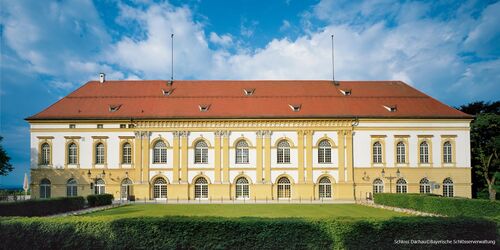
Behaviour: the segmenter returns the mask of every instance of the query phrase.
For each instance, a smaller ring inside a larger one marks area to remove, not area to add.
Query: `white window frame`
[[[249,147],[248,143],[244,140],[240,140],[236,145],[235,152],[235,163],[238,164],[248,164],[249,162]]]
[[[277,163],[280,164],[288,164],[291,162],[290,153],[290,143],[286,140],[281,140],[277,145]]]
[[[407,181],[405,179],[401,178],[396,181],[396,193],[407,193]]]
[[[373,181],[373,191],[374,195],[376,193],[384,193],[384,185],[383,181],[379,178],[378,178]]]
[[[67,197],[74,197],[78,196],[78,190],[77,192],[78,187],[77,182],[75,179],[72,178],[68,180],[66,185]]]
[[[396,145],[396,159],[398,164],[402,164],[406,163],[406,146],[404,142],[403,141],[399,141]]]
[[[331,164],[332,162],[332,148],[331,143],[327,140],[326,139],[321,141],[320,142],[318,145],[318,163],[323,164]]]
[[[247,178],[243,177],[239,177],[236,181],[235,189],[236,199],[249,199],[249,182]]]
[[[291,197],[291,183],[289,178],[285,177],[282,177],[278,179],[277,186],[277,195],[278,199],[290,199]]]
[[[454,197],[454,184],[451,178],[447,178],[443,180],[443,196],[446,197]]]
[[[419,162],[422,164],[426,164],[430,163],[429,158],[429,143],[426,141],[422,141],[419,146],[420,148]]]
[[[153,195],[154,199],[167,199],[167,182],[164,178],[160,177],[158,178],[156,178],[153,185]]]
[[[383,155],[382,144],[380,141],[377,141],[372,144],[373,150],[373,159],[372,159],[374,164],[378,164],[382,163],[383,160],[382,153]]]
[[[327,176],[323,177],[319,180],[319,184],[318,188],[319,196],[320,199],[330,199],[333,197],[332,192],[332,186],[331,181]]]
[[[205,141],[201,140],[197,142],[195,146],[195,156],[194,163],[197,164],[208,164],[208,145]]]
[[[96,144],[95,149],[96,155],[95,164],[104,164],[105,162],[105,148],[104,143],[100,142]]]
[[[431,193],[431,188],[430,181],[426,178],[422,178],[419,183],[419,192],[422,194],[426,194]]]
[[[39,186],[40,188],[39,192],[41,200],[42,199],[47,199],[51,198],[51,184],[50,180],[46,179],[42,179]]]
[[[161,140],[159,140],[154,144],[153,151],[153,163],[156,164],[163,164],[167,163],[167,146],[165,142]]]
[[[443,144],[443,163],[453,163],[452,152],[453,147],[451,142],[449,141],[445,141]]]
[[[195,180],[195,199],[198,200],[207,200],[209,196],[208,197],[209,191],[208,182],[206,178],[202,177],[200,177]]]

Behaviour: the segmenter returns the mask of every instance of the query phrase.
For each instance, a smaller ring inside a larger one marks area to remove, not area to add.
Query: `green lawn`
[[[81,216],[114,218],[129,217],[154,216],[208,216],[231,217],[266,217],[270,218],[287,217],[317,218],[334,217],[371,218],[388,218],[398,216],[406,216],[404,214],[386,210],[351,204],[320,204],[316,205],[312,204],[308,205],[298,204],[274,204],[270,205],[264,204],[228,205],[188,204],[177,204],[173,205],[157,204],[144,204],[140,205],[129,205],[84,215]]]

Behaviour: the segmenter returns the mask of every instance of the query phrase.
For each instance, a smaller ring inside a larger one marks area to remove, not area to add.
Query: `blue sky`
[[[340,80],[402,80],[451,106],[455,106],[478,100],[500,100],[500,1],[337,1],[331,0],[315,1],[291,0],[257,1],[244,0],[238,1],[157,1],[139,0],[121,1],[113,0],[91,1],[47,1],[1,0],[0,12],[1,20],[0,133],[4,138],[3,143],[16,169],[9,177],[0,177],[0,185],[21,184],[23,176],[29,165],[29,126],[23,119],[40,111],[86,82],[97,78],[99,72],[105,72],[108,79],[167,79],[170,75],[170,34],[175,32],[175,78],[180,79],[330,79],[330,35],[335,33],[336,78]]]

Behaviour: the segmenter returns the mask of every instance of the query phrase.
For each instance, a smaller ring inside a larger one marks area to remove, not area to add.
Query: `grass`
[[[84,215],[81,216],[90,217],[119,218],[153,216],[157,217],[164,216],[206,216],[229,217],[255,217],[278,218],[288,217],[305,218],[329,218],[340,217],[363,218],[389,218],[399,216],[406,216],[404,214],[387,210],[351,204],[323,204],[319,205],[289,204],[274,204],[270,205],[262,204],[230,205],[216,204],[212,205],[204,204],[193,205],[185,204],[172,204],[168,205],[162,204],[137,204],[135,205],[129,205]]]

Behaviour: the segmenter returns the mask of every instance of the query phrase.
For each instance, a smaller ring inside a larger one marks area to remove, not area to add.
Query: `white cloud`
[[[216,32],[211,32],[210,35],[210,42],[222,46],[228,46],[232,44],[232,38],[230,34],[225,34],[220,36],[215,33]]]
[[[284,20],[283,19],[282,24],[279,29],[279,30],[283,32],[284,31],[288,30],[291,26],[290,22],[288,20]]]
[[[55,88],[67,89],[89,79],[97,79],[97,72],[106,72],[109,79],[168,79],[170,75],[170,34],[175,33],[174,58],[174,78],[182,79],[331,79],[331,51],[330,34],[335,34],[336,78],[342,80],[378,80],[390,79],[403,80],[433,95],[446,92],[450,102],[462,101],[460,97],[472,99],[471,92],[463,93],[463,89],[473,85],[478,86],[476,96],[498,97],[491,82],[498,82],[498,60],[475,63],[467,62],[460,54],[464,49],[484,55],[489,53],[482,40],[491,47],[500,32],[487,33],[496,30],[498,3],[491,5],[481,13],[479,17],[474,17],[461,6],[446,19],[429,17],[430,4],[417,2],[393,3],[382,0],[355,3],[324,0],[314,7],[312,12],[303,13],[301,23],[307,29],[295,39],[285,38],[271,40],[266,46],[254,50],[247,47],[233,34],[205,33],[205,25],[194,20],[193,14],[188,6],[178,7],[165,3],[152,3],[135,7],[119,3],[120,15],[116,20],[121,25],[134,28],[134,32],[113,43],[103,30],[100,21],[88,20],[75,12],[59,11],[66,6],[58,3],[51,5],[50,10],[54,15],[53,19],[38,22],[20,6],[13,4],[8,11],[19,11],[19,18],[9,17],[5,27],[8,44],[37,72],[57,76],[51,86]],[[85,46],[81,52],[71,43],[81,31],[86,33],[92,48],[101,48],[97,53],[89,53]],[[254,36],[258,22],[241,19],[240,32],[243,39]],[[98,19],[94,6],[83,5],[80,9],[87,9],[90,17]],[[326,26],[314,28],[314,18],[327,22]],[[56,29],[62,29],[61,39],[52,38],[49,34],[57,34]],[[288,20],[283,20],[281,30],[292,28]],[[42,46],[54,41],[57,46],[46,48]],[[31,31],[24,34],[22,29]]]

